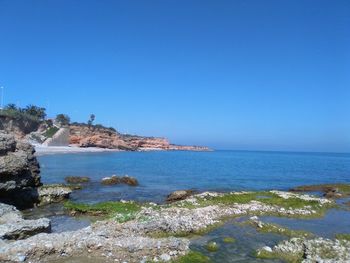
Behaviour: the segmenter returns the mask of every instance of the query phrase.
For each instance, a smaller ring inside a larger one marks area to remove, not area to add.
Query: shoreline
[[[43,155],[56,154],[82,153],[90,153],[111,152],[125,152],[125,150],[115,149],[102,148],[96,147],[80,147],[71,145],[69,146],[51,146],[33,145],[35,149],[35,154],[39,156]],[[151,148],[141,148],[143,149],[139,149],[135,152],[159,152],[180,151],[185,151],[202,152],[206,152],[208,151],[196,150],[183,150],[173,149]]]
[[[73,146],[48,146],[34,145],[35,149],[35,154],[41,156],[39,155],[58,154],[81,153],[90,153],[109,152],[120,152],[123,150],[93,147],[89,147],[85,148]]]

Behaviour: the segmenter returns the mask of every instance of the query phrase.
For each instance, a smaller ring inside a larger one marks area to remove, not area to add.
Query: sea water
[[[92,203],[104,201],[110,201],[122,199],[144,201],[163,202],[167,194],[173,191],[181,189],[192,189],[200,191],[210,190],[215,191],[248,190],[265,190],[272,189],[287,190],[298,185],[328,183],[350,183],[350,154],[332,153],[263,152],[236,151],[191,152],[185,151],[154,151],[150,152],[116,152],[59,154],[39,156],[42,180],[44,184],[63,183],[66,176],[87,176],[91,178],[91,182],[85,185],[83,189],[72,194],[72,199],[75,201]],[[101,178],[113,175],[127,175],[135,177],[139,182],[139,186],[135,187],[120,185],[107,186],[101,185]]]

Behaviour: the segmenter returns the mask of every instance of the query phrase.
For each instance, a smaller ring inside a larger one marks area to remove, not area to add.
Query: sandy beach
[[[93,147],[83,148],[75,146],[50,146],[34,145],[36,151],[36,155],[56,154],[61,153],[85,153],[104,152],[114,152],[119,151],[121,150],[114,149],[110,149]]]

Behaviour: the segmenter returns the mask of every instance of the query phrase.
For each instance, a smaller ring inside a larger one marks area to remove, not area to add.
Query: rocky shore
[[[299,194],[277,191],[270,191],[263,194],[269,198],[258,199],[261,193],[249,192],[239,192],[223,193],[207,192],[191,196],[187,199],[167,205],[145,204],[137,204],[133,202],[115,202],[114,206],[119,209],[113,210],[113,202],[106,211],[112,212],[109,220],[96,222],[91,226],[80,230],[67,233],[48,234],[42,233],[29,238],[2,245],[0,249],[0,261],[20,261],[24,259],[37,262],[64,257],[70,257],[86,253],[93,257],[103,257],[107,260],[111,259],[117,262],[125,262],[170,261],[189,252],[189,236],[207,231],[211,228],[219,225],[229,218],[246,215],[275,215],[291,217],[308,217],[319,216],[326,209],[334,205],[333,201],[308,195]],[[73,206],[69,209],[81,210],[81,205]],[[346,249],[348,243],[344,244],[340,249]],[[89,209],[86,205],[83,210],[88,213]],[[177,239],[176,236],[184,236]]]
[[[141,203],[130,201],[109,202],[94,204],[81,204],[68,201],[64,203],[66,213],[72,215],[89,215],[97,217],[97,221],[88,227],[73,231],[58,233],[51,233],[51,219],[43,218],[29,220],[24,218],[19,208],[42,206],[67,200],[74,189],[78,189],[80,184],[89,182],[89,177],[65,177],[66,181],[74,185],[42,185],[40,178],[40,168],[31,145],[25,142],[17,140],[11,135],[0,133],[0,262],[47,262],[75,258],[82,258],[98,259],[103,262],[209,262],[207,261],[188,261],[186,257],[203,258],[190,250],[191,238],[197,235],[202,235],[222,225],[230,219],[240,217],[251,218],[246,222],[261,232],[283,235],[289,238],[273,246],[263,246],[256,251],[256,257],[266,259],[279,259],[288,262],[350,262],[350,234],[338,234],[335,239],[321,238],[303,231],[290,230],[281,226],[265,223],[259,220],[259,216],[273,216],[295,218],[318,218],[323,216],[328,209],[337,207],[336,198],[349,196],[349,185],[332,185],[312,187],[308,186],[296,188],[292,192],[280,191],[238,192],[209,192],[197,193],[192,190],[180,190],[169,194],[165,204]],[[122,184],[137,187],[138,183],[137,179],[129,176],[112,176],[102,179],[101,185]],[[302,193],[311,189],[325,189],[322,197]],[[207,249],[213,252],[219,248],[215,242],[207,243]],[[233,238],[225,238],[231,242]],[[332,196],[329,192],[337,194]]]

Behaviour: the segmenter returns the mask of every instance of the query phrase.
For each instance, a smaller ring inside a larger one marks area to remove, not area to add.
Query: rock
[[[169,140],[165,138],[153,137],[148,137],[124,134],[120,134],[113,129],[104,127],[90,126],[82,124],[77,124],[75,125],[70,125],[70,144],[74,144],[83,147],[94,147],[125,150],[133,151],[162,150],[183,150],[202,151],[206,151],[210,150],[206,147],[192,146],[183,146],[170,144]]]
[[[74,256],[78,257],[88,252],[91,259],[102,256],[114,259],[117,262],[142,262],[145,258],[147,262],[154,257],[161,258],[165,261],[171,261],[177,255],[184,255],[189,249],[189,242],[187,239],[171,237],[158,239],[147,236],[144,232],[135,232],[130,228],[112,221],[102,221],[96,223],[91,227],[69,232],[46,234],[43,233],[24,240],[19,240],[2,246],[0,250],[0,262],[18,262],[18,255],[25,256],[27,262],[49,262],[49,259],[62,259],[62,253],[66,256]]]
[[[121,183],[122,183],[132,186],[137,186],[138,184],[138,182],[136,178],[127,176],[123,176],[122,178],[121,176]]]
[[[186,198],[190,196],[195,192],[192,190],[177,190],[168,195],[166,201],[169,202],[173,202],[186,199]]]
[[[323,196],[327,198],[341,198],[342,196],[343,195],[339,192],[338,188],[329,188],[331,189],[327,189],[327,193],[326,191]]]
[[[106,185],[112,185],[120,183],[120,178],[114,175],[111,177],[106,177],[102,178],[101,183],[101,184]]]
[[[71,188],[63,185],[45,185],[43,186],[38,188],[39,204],[37,205],[43,205],[47,204],[60,202],[64,200],[69,198],[70,193],[72,192]]]
[[[331,198],[339,198],[347,196],[350,196],[350,184],[343,183],[343,184],[338,183],[336,184],[329,184],[309,185],[299,186],[291,189],[288,191],[297,192],[322,192],[324,197]]]
[[[218,249],[218,244],[216,243],[217,242],[211,241],[207,243],[206,248],[209,252],[216,252]]]
[[[44,232],[50,232],[51,228],[51,224],[49,219],[45,218],[34,220],[24,220],[21,214],[14,206],[0,203],[0,239],[6,239],[10,240],[19,239],[23,239],[36,234]]]
[[[136,178],[128,176],[123,176],[121,177],[114,175],[110,177],[106,177],[102,178],[101,183],[101,184],[106,185],[124,184],[125,184],[132,186],[137,186],[138,184],[138,182]]]
[[[69,177],[65,177],[65,181],[68,183],[76,184],[79,183],[86,183],[90,181],[90,178],[85,176],[81,177],[77,176],[67,176]]]
[[[350,241],[342,240],[342,241],[323,238],[308,239],[302,238],[291,238],[290,240],[286,240],[281,242],[275,246],[271,250],[266,250],[273,255],[286,257],[293,258],[295,262],[311,263],[318,262],[350,262]],[[258,250],[258,254],[264,248]]]
[[[36,188],[41,185],[40,178],[40,167],[34,154],[34,148],[27,142],[17,140],[11,135],[0,132],[0,152],[1,150],[0,159],[0,202],[12,204],[20,208],[32,207],[37,201],[38,203]]]
[[[14,152],[16,147],[16,142],[13,136],[6,134],[2,133],[0,136],[0,155],[3,155],[7,153],[8,152]]]
[[[40,132],[39,132],[35,131],[37,132],[32,132],[24,137],[29,141],[33,143],[37,143],[41,144],[48,138],[45,136]]]
[[[162,254],[160,257],[161,260],[165,262],[167,262],[171,260],[171,256],[168,254]]]
[[[264,246],[263,248],[262,246],[262,250],[264,250],[268,252],[272,252],[272,248],[268,246]]]

